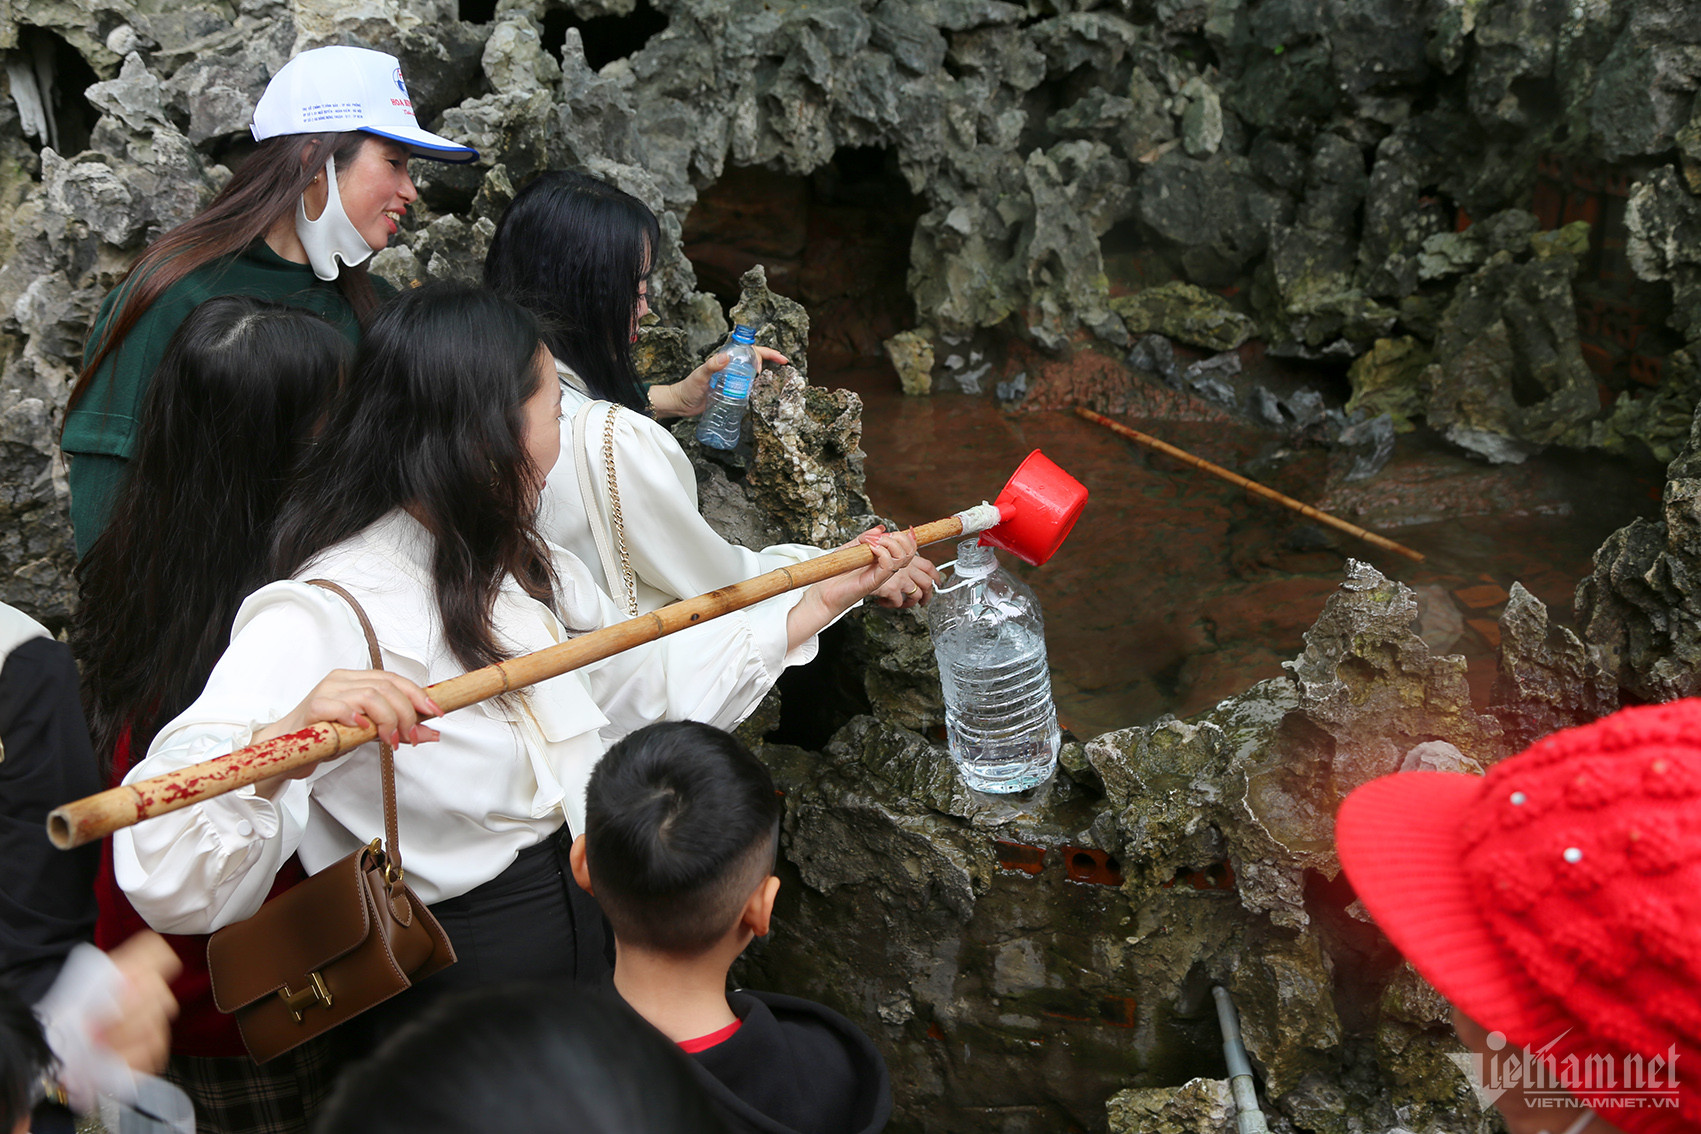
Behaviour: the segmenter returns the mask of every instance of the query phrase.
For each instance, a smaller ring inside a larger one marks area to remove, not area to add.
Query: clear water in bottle
[[[1054,773],[1060,738],[1051,692],[1041,611],[1029,587],[999,567],[995,549],[972,540],[960,544],[952,583],[937,590],[929,608],[929,623],[945,698],[948,747],[966,783],[977,791],[995,793],[1021,792],[1043,783]]]
[[[753,348],[754,330],[738,324],[724,350],[730,357],[728,363],[712,380],[706,407],[699,420],[696,435],[698,442],[707,447],[728,450],[736,448],[740,440],[742,422],[754,377],[761,367],[761,360]]]

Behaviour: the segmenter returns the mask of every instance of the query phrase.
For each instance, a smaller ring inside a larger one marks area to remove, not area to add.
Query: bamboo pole
[[[1138,444],[1171,457],[1237,485],[1264,498],[1377,546],[1420,562],[1425,560],[1424,555],[1401,544],[1345,521],[1144,433],[1126,426],[1092,410],[1077,406],[1074,411],[1080,416],[1101,425]]]
[[[433,700],[446,713],[570,671],[778,595],[862,567],[874,560],[872,548],[860,543],[689,599],[535,652],[450,678],[426,687]],[[334,723],[323,723],[238,750],[227,755],[70,802],[48,814],[49,839],[62,850],[77,847],[153,816],[161,815],[346,752],[376,738],[375,727],[357,728]],[[984,531],[1000,522],[997,507],[983,505],[913,529],[918,546]]]

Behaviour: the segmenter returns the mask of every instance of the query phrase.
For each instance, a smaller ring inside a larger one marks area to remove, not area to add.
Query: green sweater
[[[67,415],[60,444],[67,455],[72,519],[78,558],[83,556],[104,528],[134,451],[143,403],[153,375],[179,325],[202,301],[219,296],[240,295],[276,301],[317,313],[354,342],[359,340],[360,325],[335,282],[319,281],[309,266],[285,260],[259,240],[243,252],[202,266],[159,296],[132,328],[116,351],[108,354],[83,397]],[[111,293],[101,306],[85,349],[85,366],[129,284]],[[372,281],[381,299],[395,290],[376,277]]]

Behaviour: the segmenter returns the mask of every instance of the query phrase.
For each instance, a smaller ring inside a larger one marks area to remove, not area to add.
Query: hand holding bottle
[[[761,369],[762,361],[754,346],[754,330],[741,324],[736,326],[724,352],[730,358],[710,388],[705,408],[699,420],[696,432],[697,442],[708,448],[730,451],[738,446],[742,429],[742,422],[755,374]]]
[[[657,418],[698,416],[705,410],[713,380],[731,362],[731,355],[723,350],[715,353],[685,378],[675,383],[649,386],[650,405]],[[779,351],[766,347],[753,345],[753,349],[762,363],[776,365],[789,365],[789,359]]]

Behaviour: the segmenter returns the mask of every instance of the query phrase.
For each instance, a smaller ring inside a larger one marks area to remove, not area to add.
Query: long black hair
[[[509,657],[494,634],[490,615],[504,577],[511,574],[528,594],[553,608],[555,580],[548,553],[534,526],[539,489],[548,470],[536,470],[524,443],[523,405],[538,389],[536,362],[541,343],[537,321],[528,311],[486,289],[449,281],[401,293],[382,307],[361,340],[354,374],[337,399],[309,466],[305,468],[283,509],[273,547],[273,577],[292,577],[313,555],[350,537],[397,508],[406,508],[433,537],[432,580],[446,642],[454,656],[470,670]]]
[[[291,465],[304,450],[353,354],[349,342],[322,319],[301,309],[254,298],[233,296],[210,299],[197,307],[175,332],[144,398],[136,453],[107,525],[75,572],[81,590],[72,641],[83,664],[86,709],[99,758],[107,763],[127,726],[133,756],[145,750],[158,728],[192,703],[227,644],[234,615],[244,597],[265,582],[270,538]]]
[[[648,413],[648,400],[633,363],[630,335],[640,284],[650,274],[661,237],[657,217],[638,198],[586,174],[568,171],[545,171],[521,191],[502,216],[485,260],[485,283],[526,306],[543,320],[545,345],[584,380],[592,396]]]
[[[726,1134],[727,1129],[682,1051],[610,993],[541,985],[491,986],[443,997],[387,1039],[370,1058],[345,1074],[317,1120],[315,1134],[483,1134],[486,1130],[540,1134]]]

